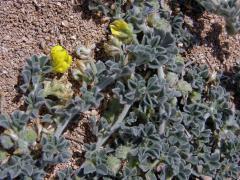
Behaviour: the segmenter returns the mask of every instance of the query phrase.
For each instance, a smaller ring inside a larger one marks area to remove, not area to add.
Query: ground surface
[[[69,52],[73,53],[76,46],[80,43],[85,45],[93,43],[98,43],[105,38],[105,31],[106,25],[100,23],[87,14],[87,12],[78,2],[67,0],[1,0],[0,3],[0,99],[3,93],[5,96],[5,103],[2,108],[6,112],[11,112],[19,107],[23,104],[18,92],[19,74],[25,63],[25,60],[34,54],[48,54],[50,47],[58,43],[66,47]],[[193,20],[186,16],[186,22],[195,32],[200,40],[198,45],[191,47],[185,55],[186,60],[193,61],[202,64],[208,64],[212,70],[228,72],[231,72],[232,67],[236,65],[240,58],[239,47],[240,49],[240,35],[233,36],[229,36],[225,33],[223,18],[205,12],[204,14]],[[96,110],[85,114],[81,122],[71,125],[65,133],[64,136],[71,141],[71,149],[73,153],[73,157],[68,163],[60,164],[56,167],[49,168],[49,175],[46,179],[50,179],[57,170],[70,166],[75,169],[81,164],[82,156],[83,143],[89,141],[87,117],[89,113],[97,114]]]
[[[222,71],[227,73],[231,71],[233,67],[239,64],[240,60],[240,55],[239,51],[240,45],[240,34],[235,35],[230,37],[226,32],[224,25],[225,26],[224,18],[216,15],[205,12],[200,17],[190,20],[190,17],[186,16],[185,19],[188,24],[195,33],[199,39],[199,44],[194,46],[190,48],[186,54],[187,60],[194,61],[200,64],[207,64],[210,68],[212,70],[218,71]]]

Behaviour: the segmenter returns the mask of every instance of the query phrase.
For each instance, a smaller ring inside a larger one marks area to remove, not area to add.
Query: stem
[[[115,122],[111,128],[109,135],[106,136],[106,137],[98,139],[96,146],[96,149],[99,149],[109,138],[114,132],[118,130],[120,126],[122,121],[123,121],[129,110],[132,104],[125,104],[122,112],[118,117],[117,121]]]
[[[63,124],[59,123],[59,125],[58,125],[56,130],[54,134],[58,139],[63,132],[69,123],[75,116],[81,112],[80,110],[78,113],[76,113],[68,118],[67,117],[67,121],[66,119]]]
[[[92,67],[94,75],[98,74],[97,73],[97,69],[93,59],[91,59],[90,62],[91,67]]]
[[[165,132],[166,124],[166,120],[164,119],[160,125],[159,128],[159,132],[160,136],[163,136]]]
[[[158,76],[160,79],[164,79],[165,77],[164,70],[163,72],[163,67],[161,65],[158,69]]]
[[[166,121],[164,118],[163,120],[159,127],[159,132],[160,136],[163,136],[165,132],[166,125]],[[163,69],[163,68],[161,65],[158,69],[158,75],[159,79],[165,79],[165,75]]]
[[[139,44],[138,40],[137,39],[136,35],[133,35],[133,39],[131,40],[133,40],[133,44]]]
[[[97,85],[96,89],[97,87],[96,93],[97,91],[97,93],[101,91],[106,88],[106,87],[114,82],[117,78],[117,77],[115,74],[114,76],[106,78],[101,84]]]
[[[69,118],[65,121],[63,125],[62,126],[60,122],[60,126],[59,124],[54,134],[55,136],[55,137],[59,138],[61,134],[62,134],[64,130],[67,126],[70,121],[71,121],[72,117]]]
[[[153,170],[161,161],[162,160],[157,160],[159,159],[155,160],[151,166],[150,170],[149,171]]]

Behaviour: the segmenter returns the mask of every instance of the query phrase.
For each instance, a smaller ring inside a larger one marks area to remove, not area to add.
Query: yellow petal
[[[128,40],[128,41],[132,39],[133,33],[131,26],[122,19],[118,19],[120,20],[116,20],[110,24],[110,28],[112,35],[122,41],[124,41]]]
[[[68,53],[62,46],[58,45],[54,46],[51,50],[51,54],[52,62],[53,69],[55,72],[62,73],[66,72],[71,65],[72,63],[72,58]]]

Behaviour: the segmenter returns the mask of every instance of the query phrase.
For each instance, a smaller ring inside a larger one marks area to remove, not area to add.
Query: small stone
[[[8,48],[0,46],[0,52],[3,53],[7,53],[8,52]]]
[[[99,113],[95,110],[92,110],[91,113],[92,116],[97,116],[98,114]]]
[[[7,41],[11,39],[12,38],[8,35],[6,35],[3,39]]]
[[[213,179],[209,176],[202,176],[202,179],[205,180],[211,180]]]
[[[62,21],[61,25],[62,23],[62,26],[66,27],[70,26],[69,25],[68,21],[64,20],[65,21]]]
[[[183,43],[178,43],[178,47],[183,47]]]
[[[62,6],[61,2],[57,2],[56,5],[60,7]]]
[[[4,71],[3,69],[2,74],[7,74],[8,73],[5,69]]]
[[[46,45],[46,43],[42,40],[41,40],[39,45],[42,50],[45,49]]]
[[[212,19],[211,18],[210,23],[214,24],[212,23],[215,23],[215,21],[216,20]]]
[[[70,37],[70,39],[75,40],[76,40],[76,35],[74,35]]]
[[[26,37],[22,37],[22,41],[24,42],[28,42],[28,38]]]

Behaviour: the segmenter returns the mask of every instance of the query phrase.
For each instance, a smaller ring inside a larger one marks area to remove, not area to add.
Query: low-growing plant
[[[90,55],[90,50],[83,48],[76,50],[79,57],[82,51],[87,52],[87,62],[78,67],[81,73],[72,73],[76,81],[81,81],[79,89],[81,96],[74,94],[68,81],[54,79],[50,73],[57,71],[51,67],[53,59],[33,56],[22,71],[23,82],[21,86],[26,104],[26,112],[16,111],[10,115],[0,114],[0,164],[0,179],[12,178],[25,179],[43,179],[46,174],[47,168],[55,164],[66,162],[71,156],[68,141],[61,135],[71,121],[79,121],[81,114],[89,110],[101,107],[100,118],[94,116],[90,117],[89,122],[92,134],[96,140],[85,145],[85,159],[78,170],[69,168],[57,173],[57,179],[123,179],[127,180],[136,179],[195,179],[209,176],[215,179],[238,179],[240,170],[240,162],[239,113],[233,108],[229,93],[221,86],[219,77],[211,75],[206,66],[186,65],[181,55],[177,44],[191,40],[180,36],[186,32],[181,22],[163,4],[156,0],[137,0],[125,1],[117,0],[112,8],[98,1],[92,0],[88,2],[90,10],[103,12],[104,16],[109,16],[113,22],[110,27],[112,33],[105,45],[106,56],[110,56],[106,61],[92,60]],[[60,68],[62,63],[55,59]]]

